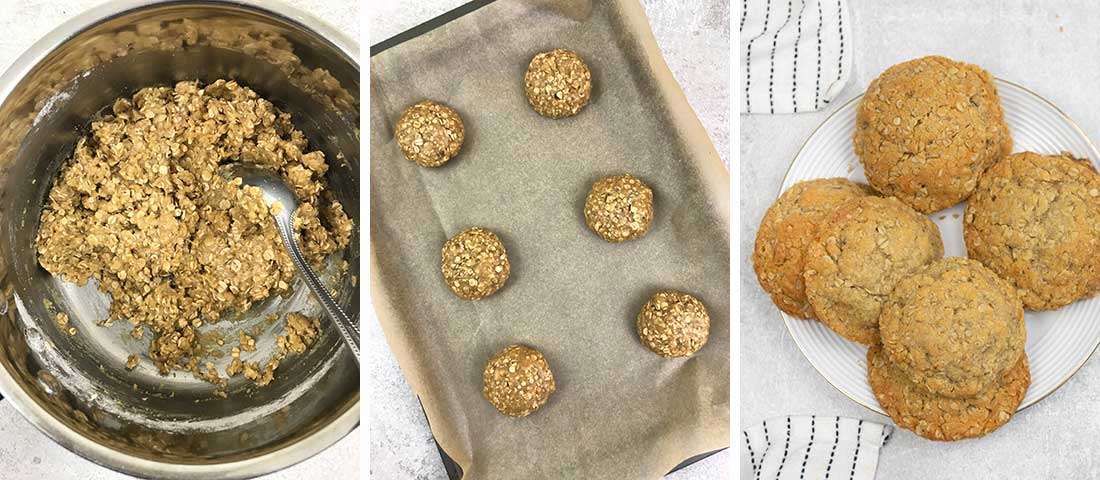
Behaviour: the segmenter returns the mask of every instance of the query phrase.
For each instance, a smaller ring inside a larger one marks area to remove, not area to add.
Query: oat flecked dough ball
[[[894,196],[918,211],[926,213],[938,211],[964,201],[972,194],[984,170],[1010,152],[1012,144],[997,91],[990,74],[979,67],[936,56],[928,56],[892,66],[872,82],[857,108],[856,129],[853,137],[854,149],[863,166],[870,185],[885,195]]]
[[[532,348],[521,345],[510,345],[493,356],[485,367],[483,374],[483,394],[486,400],[503,414],[514,417],[524,417],[538,409],[547,402],[550,396],[556,390],[555,382],[549,365],[542,353]]]
[[[640,180],[628,174],[606,177],[594,183],[585,201],[584,214],[588,227],[607,241],[614,243],[635,239],[645,235],[653,219],[653,191]]]
[[[446,105],[429,100],[425,100],[410,107],[403,112],[397,123],[395,136],[399,146],[406,158],[424,167],[437,167],[443,165],[458,153],[464,141],[464,125],[457,111]]]
[[[660,291],[651,296],[639,313],[637,319],[637,329],[640,340],[648,348],[659,355],[667,358],[690,356],[699,350],[706,344],[709,334],[710,318],[703,303],[691,295],[675,291]]]
[[[447,241],[442,248],[441,269],[445,282],[456,295],[467,300],[478,300],[494,293],[504,285],[510,274],[510,266],[504,245],[493,232],[479,227],[473,227],[462,231]]]
[[[525,93],[534,110],[541,115],[550,118],[561,118],[575,115],[589,102],[592,88],[591,73],[586,63],[576,52],[563,49],[556,49],[551,51],[540,53],[531,60],[525,75]]]

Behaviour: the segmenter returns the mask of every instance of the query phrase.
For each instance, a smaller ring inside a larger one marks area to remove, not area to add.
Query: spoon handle
[[[336,302],[305,259],[296,240],[291,224],[276,216],[276,225],[291,257],[308,287],[319,301],[324,311],[335,323],[346,344],[352,352],[357,363],[360,361],[360,330],[358,324],[352,321]]]

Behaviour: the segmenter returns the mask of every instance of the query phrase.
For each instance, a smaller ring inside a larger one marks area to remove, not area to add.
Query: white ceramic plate
[[[1026,312],[1027,338],[1025,349],[1030,361],[1032,383],[1019,408],[1023,409],[1041,400],[1065,383],[1089,358],[1100,342],[1100,297],[1077,302],[1053,312]],[[1056,154],[1065,150],[1080,158],[1087,158],[1095,165],[1100,164],[1100,153],[1076,124],[1052,104],[1024,87],[997,78],[996,83],[1009,128],[1014,141],[1013,152],[1030,151],[1045,154]],[[794,340],[809,361],[832,385],[856,402],[879,413],[883,413],[866,379],[866,347],[844,339],[817,321],[806,321],[781,313]],[[866,183],[862,168],[854,153],[851,139],[855,126],[856,108],[860,97],[855,97],[832,115],[813,133],[796,156],[783,184],[783,191],[799,181],[830,177],[844,177]],[[929,216],[939,227],[944,243],[946,256],[967,256],[962,231],[964,203]]]

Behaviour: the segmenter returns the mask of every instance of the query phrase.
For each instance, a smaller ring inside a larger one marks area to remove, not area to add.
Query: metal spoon
[[[270,207],[277,202],[283,206],[273,216],[278,230],[291,258],[308,287],[318,300],[326,314],[333,320],[345,342],[358,362],[360,354],[360,329],[337,304],[303,256],[294,233],[293,216],[298,207],[297,199],[292,189],[286,185],[280,176],[271,170],[245,163],[231,163],[221,167],[220,173],[228,179],[241,178],[242,184],[256,187],[261,190],[264,202]]]

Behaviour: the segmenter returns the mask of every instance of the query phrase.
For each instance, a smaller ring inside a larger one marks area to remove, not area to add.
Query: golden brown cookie
[[[783,311],[798,317],[808,319],[814,318],[814,311],[806,296],[803,278],[805,253],[809,244],[816,239],[819,225],[842,204],[850,200],[870,194],[870,188],[843,178],[828,178],[799,182],[783,193],[764,215],[757,233],[752,260],[754,269],[761,287],[770,294],[774,303]]]
[[[532,348],[521,345],[510,345],[493,356],[485,367],[483,374],[483,397],[502,413],[514,417],[524,417],[535,411],[547,402],[551,394],[555,391],[556,385],[549,365],[542,353]]]
[[[853,138],[855,152],[862,164],[870,185],[883,194],[895,196],[918,211],[933,212],[955,205],[967,199],[973,191],[983,171],[1011,151],[1012,141],[1005,123],[999,97],[991,75],[979,67],[936,56],[928,56],[892,66],[872,82],[857,109],[856,128]]]
[[[395,136],[398,144],[406,158],[424,167],[437,167],[443,165],[458,153],[464,141],[464,125],[457,111],[446,105],[429,100],[425,100],[410,107],[403,112],[396,125]]]
[[[646,233],[653,219],[653,191],[640,180],[628,174],[602,178],[593,185],[585,201],[584,214],[588,227],[607,241],[615,243],[638,238]]]
[[[653,294],[638,314],[636,324],[639,337],[642,343],[655,353],[667,358],[689,356],[700,350],[706,344],[709,334],[710,318],[703,303],[691,295],[675,291],[662,291]]]
[[[1026,152],[1011,155],[987,171],[967,206],[963,226],[968,255],[980,261],[1019,288],[1025,308],[1032,310],[1054,310],[1078,300],[1095,295],[1100,289],[1100,215],[1100,177],[1088,162],[1065,156],[1047,156]]]
[[[970,398],[956,399],[934,395],[911,381],[895,366],[890,363],[888,356],[878,344],[869,349],[867,355],[869,383],[880,405],[897,425],[928,439],[942,441],[952,441],[983,436],[999,428],[1008,422],[1019,406],[1031,382],[1029,367],[1026,355],[1022,355],[1013,368],[1009,369],[995,386]]]
[[[879,343],[878,321],[881,307],[898,281],[943,256],[943,245],[938,229],[932,221],[894,198],[867,196],[844,203],[829,218],[819,231],[819,238],[810,244],[806,257],[804,278],[807,296],[819,320],[834,331],[850,340],[865,344]]]
[[[883,346],[893,364],[910,379],[934,394],[954,398],[971,397],[995,385],[1007,370],[1015,366],[1023,353],[1026,336],[1023,306],[1014,288],[978,261],[959,257],[950,257],[935,262],[924,269],[898,282],[882,309],[879,325]]]
[[[592,86],[591,73],[586,63],[577,53],[564,49],[557,49],[537,54],[531,61],[525,75],[525,92],[530,104],[540,115],[551,118],[559,118],[575,115],[590,101]]]
[[[478,300],[495,292],[504,285],[510,274],[510,266],[504,245],[492,231],[478,227],[473,227],[462,231],[447,241],[442,248],[441,268],[444,279],[453,292],[461,298],[469,300]]]

